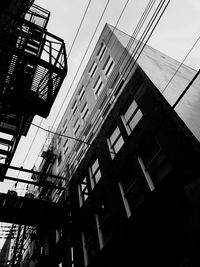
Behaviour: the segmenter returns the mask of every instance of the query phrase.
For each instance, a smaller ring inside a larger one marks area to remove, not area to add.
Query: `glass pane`
[[[95,179],[96,183],[101,179],[101,175],[100,168],[96,173],[95,175]]]
[[[98,159],[96,159],[92,166],[92,174],[94,174],[96,170],[97,170],[99,166]]]
[[[143,115],[141,111],[139,110],[138,110],[129,123],[129,125],[131,129],[132,130],[133,130],[142,117]]]
[[[124,143],[124,141],[121,135],[120,137],[114,145],[113,148],[116,154],[117,152],[118,154],[118,152],[123,145]]]
[[[116,127],[109,139],[110,139],[111,146],[112,145],[113,145],[116,140],[120,134],[120,132],[119,127]]]
[[[132,115],[135,111],[138,106],[136,102],[134,101],[133,101],[127,110],[124,115],[125,121],[128,122]]]

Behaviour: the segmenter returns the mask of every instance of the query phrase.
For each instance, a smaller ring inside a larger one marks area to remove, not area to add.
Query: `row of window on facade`
[[[155,189],[162,179],[170,173],[172,169],[172,165],[167,158],[159,143],[155,137],[151,137],[145,148],[141,150],[134,163],[135,172],[122,179],[118,183],[119,190],[124,207],[128,219],[134,211],[144,200],[147,194]],[[109,226],[110,223],[109,216],[105,203],[102,204],[93,216],[93,227],[90,226],[83,229],[82,236],[85,264],[86,266],[94,256],[97,250],[103,248],[104,244],[109,240],[112,235],[112,229],[114,228]],[[79,203],[81,207],[86,202],[94,188],[102,178],[101,166],[97,157],[95,157],[88,167],[87,175],[82,179],[78,186]],[[143,114],[135,100],[127,103],[122,110],[121,117],[128,136],[129,136],[142,119],[143,118]],[[119,126],[116,124],[109,130],[107,137],[106,136],[111,158],[114,159],[125,143],[125,141]]]
[[[75,136],[77,135],[81,125],[81,122],[84,123],[89,113],[89,108],[87,102],[85,102],[80,112],[81,116],[81,120],[77,119],[73,127],[73,132]],[[113,70],[114,66],[114,61],[110,55],[109,54],[102,68],[105,75],[108,78]],[[78,97],[74,102],[71,109],[72,110],[72,114],[73,116],[76,112],[81,101],[82,101],[85,94],[85,87],[83,84],[79,90]],[[96,77],[96,79],[93,86],[93,92],[97,98],[100,94],[104,86],[103,80],[100,74]],[[96,61],[94,59],[94,61],[89,70],[89,74],[92,79],[95,76],[98,66]],[[106,47],[104,43],[102,43],[100,49],[97,54],[97,57],[100,61],[103,57],[106,51]],[[65,133],[67,126],[67,122],[66,122],[63,127]]]
[[[143,116],[142,112],[139,108],[135,100],[134,100],[130,103],[125,105],[124,109],[122,111],[121,117],[128,134],[129,135],[133,130],[142,118]],[[115,125],[113,125],[107,136],[107,142],[109,149],[111,158],[114,159],[124,144],[124,139],[120,130],[119,126]],[[91,188],[92,190],[99,180],[100,180],[101,176],[100,172],[98,159],[96,159],[89,170],[90,175],[90,179]],[[87,178],[84,178],[79,188],[80,201],[80,205],[82,205],[87,198],[89,193],[88,187]]]

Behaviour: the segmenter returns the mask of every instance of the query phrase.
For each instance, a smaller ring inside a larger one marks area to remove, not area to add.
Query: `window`
[[[114,67],[114,62],[111,56],[109,54],[108,58],[107,58],[105,63],[103,67],[104,72],[106,77],[110,77],[109,76],[111,73]]]
[[[95,61],[94,61],[89,71],[89,74],[91,78],[95,75],[97,69],[97,65]]]
[[[63,146],[64,150],[64,154],[66,154],[69,148],[69,141],[70,140],[66,139]]]
[[[94,85],[94,92],[96,96],[100,96],[99,95],[103,87],[103,82],[101,76],[98,76],[98,77]]]
[[[82,86],[79,92],[79,100],[81,101],[83,99],[85,92],[85,88],[86,87]]]
[[[106,51],[106,45],[103,43],[101,43],[99,51],[98,50],[97,56],[99,60],[100,62],[103,57]]]
[[[86,102],[83,107],[81,111],[81,117],[83,121],[85,121],[89,113],[89,110],[87,102]]]
[[[91,165],[89,169],[90,175],[91,184],[92,190],[101,178],[101,173],[99,165],[99,162],[97,158],[96,158]]]
[[[63,126],[63,132],[65,133],[67,129],[68,123],[68,121],[66,120]]]
[[[93,215],[92,217],[88,215],[86,222],[84,222],[83,230],[82,235],[83,246],[84,258],[85,266],[87,266],[96,255],[99,250],[99,244],[97,232],[95,217]]]
[[[168,175],[172,169],[172,165],[171,164],[168,160],[166,155],[162,149],[160,145],[154,137],[152,137],[144,147],[142,150],[138,159],[147,181],[151,190],[153,190],[154,189],[156,185],[158,185],[160,181]]]
[[[108,144],[111,156],[112,160],[118,152],[120,150],[124,143],[124,140],[121,134],[119,127],[117,127],[119,126],[115,127],[109,135],[107,139]]]
[[[81,207],[85,201],[88,197],[89,191],[89,187],[87,178],[85,177],[81,182],[79,185],[79,189],[78,187],[79,193],[79,201]]]
[[[125,169],[124,175],[119,183],[119,187],[122,197],[127,215],[129,217],[131,216],[132,212],[133,212],[142,204],[150,190],[147,183],[143,173],[140,165],[137,159],[127,162],[128,166],[126,171]],[[130,169],[131,167],[131,171],[129,171]]]
[[[74,125],[73,130],[75,136],[77,136],[80,128],[80,120],[78,119]]]
[[[112,238],[113,234],[113,228],[111,224],[111,217],[108,208],[108,204],[106,203],[101,203],[101,205],[99,205],[96,212],[96,216],[97,228],[99,240],[100,248],[104,248],[102,247]]]
[[[78,107],[78,104],[76,100],[72,106],[72,113],[73,115],[76,111]]]
[[[143,115],[140,109],[139,109],[137,104],[135,100],[132,101],[132,102],[127,105],[124,111],[122,116],[122,120],[126,128],[128,134],[130,135],[130,134],[136,126],[141,119]]]

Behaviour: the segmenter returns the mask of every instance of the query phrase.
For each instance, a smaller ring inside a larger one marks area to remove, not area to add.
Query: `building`
[[[133,40],[128,35],[106,24],[103,30],[63,117],[48,149],[42,154],[43,158],[40,169],[56,174],[67,179],[47,180],[67,188],[63,195],[57,188],[45,192],[40,191],[38,195],[56,202],[65,201],[68,220],[61,230],[55,233],[56,266],[94,267],[103,266],[115,267],[128,266],[172,266],[177,267],[190,266],[199,266],[200,262],[199,255],[200,250],[199,241],[199,205],[200,175],[198,164],[200,154],[199,117],[199,104],[200,99],[198,87],[199,77],[194,82],[174,110],[173,105],[180,94],[187,86],[195,75],[196,71],[184,65],[180,66],[179,62],[148,46],[143,47],[139,41]],[[141,50],[141,56],[136,57]]]

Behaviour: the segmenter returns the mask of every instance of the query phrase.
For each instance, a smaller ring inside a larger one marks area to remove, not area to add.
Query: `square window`
[[[101,76],[99,75],[94,85],[94,92],[96,96],[99,96],[103,87],[103,82]]]
[[[79,185],[78,190],[79,188],[79,201],[81,207],[85,201],[88,197],[89,192],[89,188],[87,178],[85,177],[81,182]]]
[[[114,67],[114,62],[111,56],[109,54],[108,58],[107,58],[105,63],[103,67],[104,73],[106,77],[110,77],[109,76],[111,73]]]
[[[87,102],[86,102],[83,107],[81,111],[81,115],[82,121],[85,121],[86,120],[89,113],[89,110]]]
[[[135,100],[132,101],[132,102],[125,106],[125,109],[121,117],[122,117],[122,120],[126,128],[128,134],[130,135],[130,134],[136,126],[143,116],[143,114],[139,108]]]
[[[80,120],[78,119],[74,125],[73,128],[73,132],[75,136],[77,136],[79,132],[80,126]]]
[[[79,102],[75,101],[72,106],[72,113],[73,115],[76,111],[78,107],[78,103]]]
[[[97,63],[94,61],[89,71],[89,74],[91,78],[95,75],[97,68]]]
[[[106,45],[103,43],[101,43],[100,47],[97,53],[97,56],[99,60],[100,62],[101,60],[105,54],[106,50]]]
[[[64,154],[66,154],[69,148],[69,141],[66,137],[66,139],[63,146],[64,150]]]
[[[149,181],[149,187],[153,190],[155,186],[159,184],[161,180],[165,178],[171,171],[172,169],[172,165],[169,161],[166,154],[165,154],[160,145],[155,138],[151,138],[145,145],[140,153],[140,158],[139,156],[138,160],[144,173],[148,182]],[[150,184],[154,184],[151,187]]]
[[[101,178],[101,173],[98,159],[96,158],[91,165],[89,169],[90,174],[91,184],[92,188],[96,187],[95,186]]]
[[[85,94],[85,88],[86,87],[82,86],[79,92],[79,100],[80,102],[83,98]]]
[[[112,160],[119,151],[123,145],[124,144],[124,140],[121,134],[120,130],[118,126],[116,126],[111,132],[108,136],[107,139],[108,144]]]

